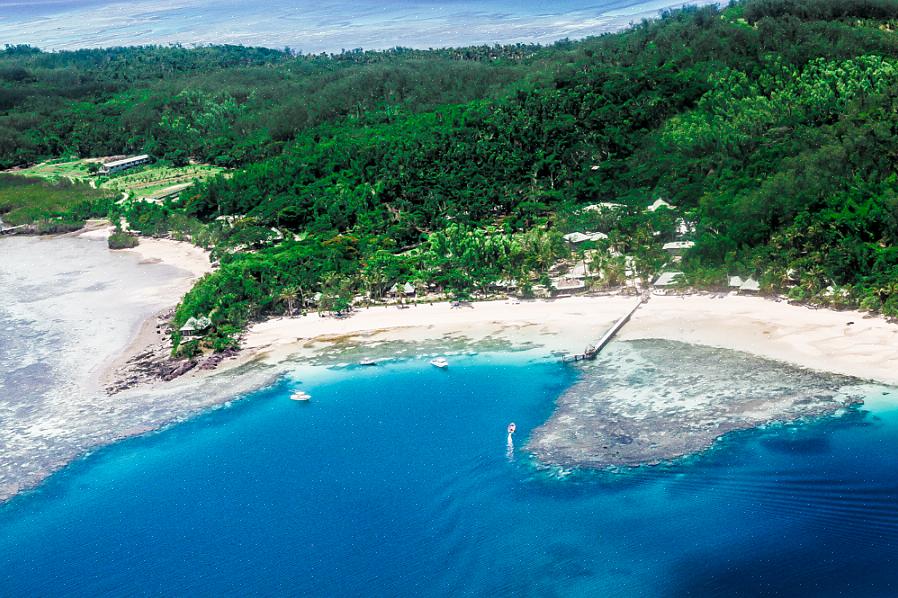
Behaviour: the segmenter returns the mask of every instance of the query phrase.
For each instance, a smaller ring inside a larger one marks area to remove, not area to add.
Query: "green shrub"
[[[114,250],[127,249],[135,247],[139,244],[138,236],[121,231],[115,231],[108,239],[108,248]]]

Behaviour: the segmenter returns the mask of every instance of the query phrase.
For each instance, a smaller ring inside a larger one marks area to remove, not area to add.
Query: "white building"
[[[587,232],[583,233],[579,232],[573,232],[563,236],[564,240],[572,244],[578,244],[587,241],[596,241],[606,239],[609,237],[605,234],[600,232]]]
[[[664,200],[658,197],[651,205],[647,207],[647,211],[654,212],[659,209],[663,207],[669,209],[674,209],[675,207]]]
[[[148,163],[151,160],[149,155],[144,154],[136,156],[106,163],[100,169],[100,174],[111,174],[125,170]]]
[[[685,251],[694,247],[695,243],[692,241],[676,241],[674,242],[668,242],[663,245],[663,249],[667,252],[672,255],[682,255]]]
[[[752,292],[756,293],[760,290],[760,286],[758,281],[751,277],[746,279],[743,283],[739,288],[739,292]]]

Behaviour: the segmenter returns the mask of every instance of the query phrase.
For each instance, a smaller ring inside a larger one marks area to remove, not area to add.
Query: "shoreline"
[[[453,306],[448,302],[421,303],[402,308],[395,305],[361,308],[343,318],[313,314],[289,318],[274,318],[251,325],[242,338],[242,349],[213,368],[200,365],[171,381],[148,376],[112,399],[107,392],[90,403],[63,405],[67,411],[77,410],[76,420],[55,420],[47,430],[50,435],[80,435],[74,444],[61,444],[53,455],[41,456],[34,472],[16,475],[15,461],[9,463],[13,484],[0,485],[0,501],[31,487],[84,452],[129,437],[153,431],[258,390],[300,365],[320,367],[360,362],[364,359],[394,359],[476,352],[525,351],[544,358],[560,359],[561,354],[578,352],[597,339],[639,300],[635,295],[607,295],[534,300],[500,299]],[[878,316],[858,312],[808,308],[766,298],[702,293],[685,295],[655,295],[636,312],[617,337],[622,341],[659,339],[739,351],[786,365],[898,386],[898,325]],[[157,263],[176,268],[159,282],[122,298],[172,308],[199,276],[211,270],[207,253],[185,242],[142,238],[136,250],[121,250],[139,255],[138,265]],[[142,352],[156,350],[168,354],[155,331],[159,307],[135,327],[128,342],[110,359],[92,370],[95,383],[99,372],[109,375],[132,363]],[[108,234],[109,225],[96,221],[94,227],[68,236],[99,240]],[[618,402],[613,408],[639,406],[641,398],[635,395],[626,403]],[[701,408],[689,417],[701,419]],[[609,350],[612,366],[618,364]],[[76,432],[86,426],[87,434]],[[796,417],[805,415],[799,407]]]
[[[662,339],[733,350],[811,370],[837,374],[898,386],[898,324],[889,322],[883,317],[862,312],[816,309],[762,297],[700,293],[685,295],[655,295],[639,309],[616,337],[620,340]],[[637,297],[620,295],[580,296],[547,300],[499,300],[475,302],[455,309],[448,302],[417,305],[404,310],[391,305],[358,309],[345,318],[323,317],[314,314],[290,318],[281,317],[254,324],[246,331],[235,365],[255,359],[274,364],[294,356],[307,355],[312,348],[353,339],[370,343],[390,341],[415,342],[439,337],[464,335],[473,340],[488,338],[537,344],[549,352],[576,352],[597,339],[637,301]]]
[[[159,264],[175,268],[186,275],[173,278],[169,284],[155,290],[164,307],[146,318],[134,329],[130,340],[120,353],[101,367],[97,376],[99,385],[109,395],[134,386],[148,385],[151,380],[137,380],[134,370],[141,356],[154,361],[166,361],[170,348],[168,337],[162,333],[162,327],[183,297],[201,277],[213,270],[208,252],[187,242],[140,236],[137,247],[113,251],[140,256],[140,265]],[[114,226],[105,219],[88,221],[84,229],[71,233],[74,237],[97,241],[106,241],[114,230]]]

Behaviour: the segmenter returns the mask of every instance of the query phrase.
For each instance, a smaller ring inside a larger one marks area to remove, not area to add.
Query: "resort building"
[[[398,282],[394,284],[387,290],[387,295],[393,297],[399,296],[401,294],[407,296],[412,296],[416,295],[416,288],[410,282],[406,282],[401,287]]]
[[[728,287],[738,289],[743,285],[745,281],[739,276],[728,276]]]
[[[585,280],[566,277],[553,279],[552,284],[556,291],[561,292],[581,290],[586,287]]]
[[[577,244],[588,241],[596,241],[606,239],[609,237],[605,234],[600,232],[573,232],[563,236],[564,240],[572,244]]]
[[[674,256],[680,256],[696,244],[692,241],[675,241],[673,242],[669,242],[663,245],[663,249],[671,255]]]
[[[212,324],[211,320],[205,316],[199,318],[191,317],[187,321],[180,329],[180,333],[185,337],[196,337],[203,336],[211,328]]]
[[[760,288],[759,282],[753,278],[749,277],[751,278],[746,279],[743,283],[739,288],[739,292],[750,292],[754,293],[759,292]]]
[[[111,174],[132,168],[141,165],[149,163],[150,159],[149,155],[144,154],[136,156],[106,163],[101,167],[99,172],[102,174]]]

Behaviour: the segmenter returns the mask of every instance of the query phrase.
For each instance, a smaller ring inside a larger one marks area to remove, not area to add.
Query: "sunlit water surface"
[[[527,0],[265,0],[258,2],[231,0],[0,0],[0,39],[7,43],[23,43],[54,50],[125,45],[182,43],[186,44],[227,43],[282,48],[286,46],[305,52],[337,52],[345,48],[383,49],[397,46],[422,48],[501,43],[549,43],[565,37],[577,38],[604,33],[656,15],[664,9],[690,4],[724,3],[711,0],[557,0],[553,2]]]
[[[575,371],[545,358],[496,353],[452,358],[448,371],[436,370],[422,358],[369,368],[301,369],[275,386],[167,430],[107,447],[69,466],[37,489],[0,507],[0,595],[239,595],[252,594],[389,596],[503,595],[539,596],[732,595],[894,595],[898,590],[898,413],[892,396],[872,388],[868,406],[814,422],[734,434],[703,455],[674,465],[612,473],[590,473],[540,469],[518,448],[508,451],[504,429],[511,419],[518,423],[517,446],[551,414],[554,399],[574,381]],[[297,386],[314,396],[308,404],[287,399]]]

